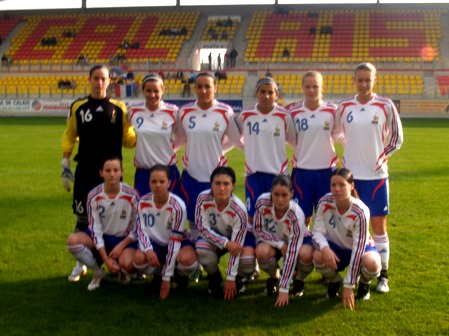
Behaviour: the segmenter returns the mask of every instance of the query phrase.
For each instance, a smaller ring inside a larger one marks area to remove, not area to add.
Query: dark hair
[[[103,68],[107,70],[108,72],[108,78],[110,78],[110,73],[109,69],[106,65],[102,64],[97,64],[93,66],[92,66],[89,71],[89,78],[92,77],[93,73],[97,70],[99,69],[103,69]]]
[[[142,85],[141,86],[143,91],[146,83],[151,82],[159,82],[162,88],[164,87],[164,83],[163,79],[160,75],[152,73],[147,75],[146,75],[142,81]]]
[[[230,167],[222,166],[218,166],[220,167],[215,168],[211,174],[210,179],[210,183],[212,184],[215,177],[215,176],[220,175],[226,175],[230,177],[232,181],[233,184],[237,183],[236,182],[236,175],[234,170]]]
[[[116,160],[120,162],[120,166],[123,171],[123,168],[122,161],[121,157],[117,156],[109,156],[111,157],[107,157],[103,162],[101,166],[100,170],[103,170],[104,168],[104,166],[107,161],[114,161]]]
[[[167,176],[168,180],[170,180],[170,169],[167,165],[157,164],[150,168],[149,172],[149,176],[151,176],[151,175],[154,171],[158,171],[165,172]]]
[[[217,83],[216,80],[215,76],[213,74],[206,72],[200,72],[202,73],[198,73],[195,78],[194,83],[196,84],[199,77],[210,77],[213,81],[214,85],[216,86]]]
[[[278,185],[287,187],[291,192],[293,189],[293,184],[291,179],[289,175],[277,175],[272,182],[271,187],[271,189]]]
[[[349,169],[341,167],[336,169],[332,172],[331,177],[334,176],[339,176],[343,178],[350,184],[354,183],[354,178],[352,173]],[[355,188],[353,188],[351,192],[351,196],[356,197],[354,198],[359,198],[359,196]]]

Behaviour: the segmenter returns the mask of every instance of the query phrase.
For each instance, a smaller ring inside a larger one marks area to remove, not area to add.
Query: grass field
[[[64,191],[60,181],[60,139],[65,126],[64,118],[33,119],[25,118],[0,118],[0,335],[183,335],[187,334],[200,335],[449,335],[449,173],[449,120],[407,119],[403,121],[405,137],[403,148],[390,159],[391,214],[389,218],[389,234],[391,242],[390,277],[390,293],[383,295],[373,292],[370,301],[357,304],[355,311],[344,310],[340,302],[325,300],[326,289],[315,271],[306,281],[306,293],[302,299],[292,298],[288,307],[273,308],[275,298],[264,296],[265,275],[248,286],[246,293],[231,303],[206,297],[207,281],[192,285],[186,293],[172,293],[168,300],[161,301],[147,290],[148,280],[120,286],[111,276],[97,292],[86,291],[91,275],[75,284],[66,282],[74,263],[66,248],[66,237],[74,228],[74,217],[71,212],[71,194]],[[234,149],[228,156],[230,163],[239,173],[237,195],[243,198],[243,155]],[[133,150],[125,150],[125,181],[132,184],[134,171],[132,167]]]

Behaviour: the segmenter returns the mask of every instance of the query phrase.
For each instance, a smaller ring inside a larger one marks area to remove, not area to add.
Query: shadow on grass
[[[2,335],[25,334],[53,335],[58,334],[70,335],[87,334],[96,334],[98,330],[102,335],[131,334],[174,335],[215,333],[233,335],[264,333],[285,328],[301,328],[301,323],[317,318],[341,303],[339,299],[330,301],[324,298],[326,290],[320,281],[306,282],[306,295],[302,298],[291,298],[288,306],[280,308],[273,307],[276,297],[269,297],[262,293],[266,282],[260,279],[248,285],[246,292],[235,300],[230,302],[214,299],[207,296],[207,281],[204,280],[197,284],[192,284],[187,291],[181,292],[172,289],[169,299],[163,301],[159,300],[156,293],[149,292],[150,279],[140,280],[123,286],[110,276],[97,291],[90,292],[86,289],[91,277],[90,275],[77,283],[68,283],[65,277],[14,283],[0,283],[1,303],[0,310]]]

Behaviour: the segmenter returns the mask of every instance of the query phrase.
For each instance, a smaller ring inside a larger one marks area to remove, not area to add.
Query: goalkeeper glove
[[[72,172],[70,168],[70,159],[68,158],[63,158],[62,161],[62,182],[64,189],[68,192],[70,192],[71,188],[70,182],[74,182],[74,177]]]

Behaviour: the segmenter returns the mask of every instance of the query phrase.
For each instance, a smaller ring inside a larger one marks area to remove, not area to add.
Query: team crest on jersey
[[[325,120],[323,129],[327,131],[328,130],[330,129],[330,126],[328,121],[326,120]]]
[[[120,219],[126,219],[127,215],[127,213],[125,209],[122,209],[120,217]]]
[[[162,121],[161,130],[167,130],[168,128],[167,123],[164,119],[164,121]]]
[[[377,126],[379,118],[377,114],[376,113],[373,117],[373,118],[371,122],[372,124],[376,124]]]
[[[352,238],[353,236],[352,231],[348,229],[347,230],[346,235],[347,237]]]
[[[278,124],[277,123],[275,128],[274,135],[275,136],[280,136],[280,128]]]
[[[166,227],[167,229],[171,229],[172,227],[172,222],[173,221],[169,220],[168,219]]]
[[[216,121],[214,125],[213,131],[219,132],[220,128],[220,125],[218,121]]]
[[[116,110],[114,110],[116,109],[112,110],[111,119],[111,123],[116,123]]]

